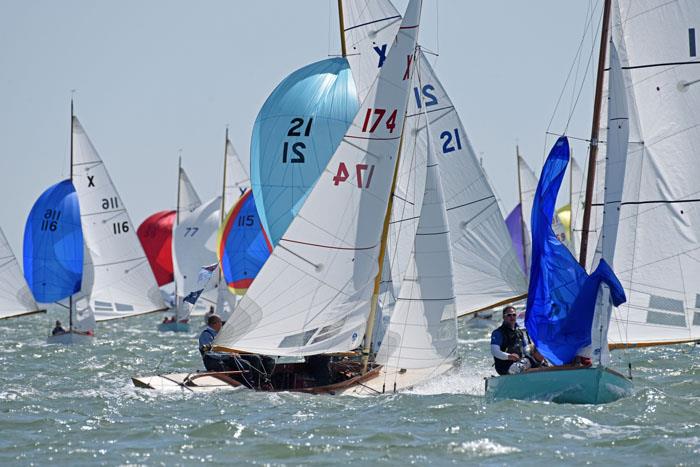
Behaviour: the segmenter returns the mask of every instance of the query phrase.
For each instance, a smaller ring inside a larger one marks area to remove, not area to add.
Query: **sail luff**
[[[582,225],[579,263],[585,268],[586,266],[592,203],[595,187],[595,176],[596,162],[599,140],[598,136],[599,132],[601,109],[603,98],[605,71],[606,49],[607,51],[611,6],[611,0],[605,0],[604,5],[597,73],[591,134],[589,152],[587,175],[587,182]]]

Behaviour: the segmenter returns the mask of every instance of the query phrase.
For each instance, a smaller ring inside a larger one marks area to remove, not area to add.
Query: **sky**
[[[221,184],[225,127],[229,125],[232,142],[247,163],[253,122],[266,97],[285,76],[305,65],[340,53],[336,0],[182,1],[0,0],[0,224],[17,256],[21,257],[24,223],[34,201],[48,187],[69,175],[70,99],[74,95],[76,113],[106,165],[134,225],[158,210],[175,208],[178,155],[203,200],[217,195]],[[563,132],[574,102],[578,102],[568,127],[569,135],[584,139],[590,135],[595,57],[586,72],[587,59],[596,46],[583,32],[595,9],[594,26],[598,24],[602,0],[543,0],[527,2],[512,0],[424,0],[420,43],[435,54],[433,66],[456,107],[505,211],[513,208],[518,199],[515,160],[515,145],[537,173],[553,139],[545,132]],[[574,154],[582,167],[586,153],[585,142],[574,142]],[[558,112],[552,118],[561,90],[565,89]],[[395,0],[395,5],[402,12],[408,0]],[[575,77],[564,87],[573,62]],[[575,60],[580,43],[584,58]]]

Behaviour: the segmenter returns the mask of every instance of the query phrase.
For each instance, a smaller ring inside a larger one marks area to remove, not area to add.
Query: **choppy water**
[[[519,465],[582,464],[699,464],[700,454],[700,349],[689,346],[640,350],[627,354],[634,367],[635,396],[603,406],[579,406],[513,401],[487,402],[483,395],[483,377],[491,373],[486,330],[460,330],[460,351],[463,362],[457,373],[440,378],[407,394],[363,398],[302,395],[291,393],[222,392],[209,395],[186,393],[162,394],[134,388],[129,379],[132,375],[191,369],[200,365],[194,334],[161,334],[154,330],[161,316],[153,315],[101,324],[95,345],[65,347],[44,344],[53,316],[42,315],[0,321],[0,465],[55,464],[191,464],[201,462],[247,464],[423,464],[480,463],[485,465],[515,463]]]

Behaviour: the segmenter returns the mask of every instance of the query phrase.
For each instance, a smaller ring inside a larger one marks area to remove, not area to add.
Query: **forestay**
[[[388,329],[375,361],[389,368],[401,369],[420,368],[437,368],[456,359],[455,351],[457,344],[457,328],[450,236],[438,164],[432,150],[428,148],[427,171],[421,210],[408,269],[405,274]]]
[[[342,0],[344,32],[346,47],[346,58],[350,67],[356,88],[359,102],[363,102],[374,82],[380,69],[383,65],[396,37],[401,21],[401,16],[389,0],[353,1]]]
[[[1,228],[0,230],[0,319],[32,313],[40,311],[24,278],[20,269],[19,264]]]
[[[410,83],[410,73],[418,29],[420,1],[411,0],[396,42],[376,81],[346,135],[287,231],[230,319],[215,340],[217,347],[271,355],[308,355],[326,352],[346,351],[358,347],[365,331],[375,277],[378,273],[378,257],[381,239],[382,221],[385,217],[404,118]]]
[[[618,0],[613,18],[613,39],[620,55],[630,112],[630,137],[617,234],[614,267],[628,295],[628,303],[614,312],[609,334],[611,343],[666,343],[700,338],[700,238],[700,206],[698,202],[700,187],[700,167],[696,151],[700,143],[700,94],[697,26],[700,22],[700,2],[693,0],[664,1],[658,0]]]
[[[91,275],[89,282],[84,279],[81,293],[88,296],[89,305],[98,321],[123,317],[156,311],[164,308],[160,293],[145,255],[136,235],[135,229],[120,197],[102,161],[77,118],[73,116],[73,182],[79,198],[81,219],[87,252],[85,256],[85,273]]]
[[[454,106],[424,54],[420,51],[418,60],[419,72],[419,86],[412,88],[411,99],[419,112],[425,112],[429,121],[430,139],[439,162],[439,169],[444,192],[454,266],[454,285],[458,315],[466,314],[525,293],[527,286],[497,201]]]

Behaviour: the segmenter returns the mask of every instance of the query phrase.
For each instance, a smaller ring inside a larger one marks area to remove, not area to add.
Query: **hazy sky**
[[[247,160],[252,126],[262,103],[277,84],[295,69],[339,52],[336,0],[258,0],[254,1],[104,0],[0,0],[0,222],[16,254],[20,257],[24,224],[32,204],[44,189],[68,176],[69,144],[69,102],[71,90],[76,89],[76,113],[104,161],[135,225],[156,211],[175,207],[178,149],[182,149],[183,163],[203,200],[216,195],[219,191],[225,126],[229,124],[233,144]],[[592,7],[599,13],[601,0],[480,0],[424,0],[420,41],[427,49],[440,53],[433,65],[457,108],[472,141],[505,208],[511,210],[517,199],[514,152],[516,143],[537,172],[543,159],[546,129],[582,37]],[[568,133],[583,138],[589,136],[592,105],[594,58]],[[552,130],[561,132],[578,89],[567,89]],[[577,160],[584,162],[585,145],[574,144]],[[591,38],[584,41],[584,58],[592,51]],[[402,12],[408,0],[394,2]],[[577,72],[580,82],[586,61]]]

